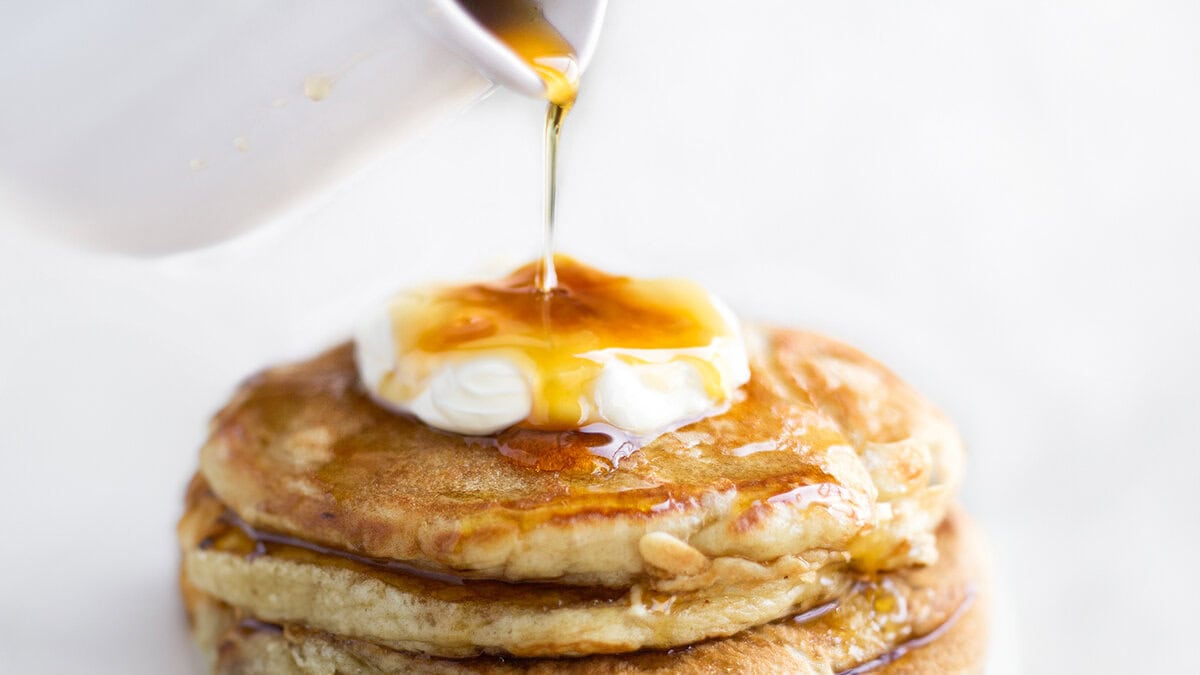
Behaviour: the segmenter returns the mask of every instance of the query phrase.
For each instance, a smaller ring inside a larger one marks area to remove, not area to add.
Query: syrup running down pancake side
[[[971,522],[956,508],[938,530],[939,560],[929,568],[909,568],[895,573],[863,576],[835,600],[731,636],[667,650],[647,650],[611,656],[598,654],[582,658],[514,658],[510,655],[449,659],[382,646],[377,637],[365,638],[340,631],[332,633],[305,621],[265,619],[254,611],[194,586],[189,574],[183,581],[185,600],[203,635],[205,609],[219,604],[225,613],[224,627],[240,631],[243,637],[287,636],[292,645],[277,644],[311,668],[314,656],[343,658],[354,666],[353,672],[393,674],[435,668],[437,672],[470,673],[606,673],[817,672],[856,675],[861,673],[978,672],[985,640],[987,590],[977,534]],[[219,538],[201,549],[192,542],[205,530],[190,515],[181,526],[185,554],[193,568],[214,562],[218,558],[236,559],[250,568],[279,555],[292,556],[285,548],[267,543],[266,552],[257,557],[246,546],[230,550]],[[219,643],[222,657],[244,662],[254,660],[246,645],[212,634],[205,647],[215,649]],[[265,672],[305,672],[286,662]]]

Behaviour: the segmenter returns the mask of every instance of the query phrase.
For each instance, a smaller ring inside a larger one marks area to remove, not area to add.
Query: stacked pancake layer
[[[961,518],[947,520],[963,454],[954,430],[936,410],[879,364],[840,343],[802,332],[774,330],[756,333],[753,378],[727,412],[664,435],[614,464],[596,456],[571,433],[512,442],[444,434],[374,406],[358,384],[350,348],[341,347],[307,362],[268,371],[248,381],[215,420],[180,528],[184,586],[198,636],[222,672],[511,672],[524,669],[654,670],[657,658],[697,672],[742,653],[759,664],[828,673],[869,663],[949,622],[968,603],[970,571]],[[822,608],[830,613],[807,624],[794,619]]]

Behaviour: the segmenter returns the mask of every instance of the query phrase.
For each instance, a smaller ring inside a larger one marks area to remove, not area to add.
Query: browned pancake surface
[[[569,659],[523,659],[484,657],[465,659],[439,659],[404,652],[295,625],[263,626],[252,618],[191,589],[184,580],[185,595],[199,642],[212,658],[219,673],[357,672],[366,674],[423,673],[778,673],[828,673],[868,667],[878,673],[982,672],[986,644],[987,582],[978,539],[970,522],[956,510],[938,529],[939,562],[932,566],[864,576],[854,590],[833,608],[767,624],[732,636],[674,650]]]
[[[237,520],[197,476],[189,490],[188,506],[178,528],[184,569],[189,583],[208,595],[265,621],[296,624],[397,649],[457,659],[484,653],[532,657],[625,653],[647,648],[664,649],[730,635],[836,598],[850,590],[858,576],[846,569],[846,556],[821,551],[759,565],[742,561],[737,569],[727,568],[718,583],[667,592],[653,589],[651,579],[627,589],[545,583],[515,583],[491,580],[466,580],[445,574],[432,574],[393,562],[353,556],[298,540],[259,532]]]
[[[202,472],[220,499],[253,525],[357,553],[480,577],[622,586],[648,574],[683,574],[644,546],[647,533],[664,531],[708,560],[728,556],[764,561],[812,549],[851,550],[862,568],[890,567],[933,559],[931,531],[941,519],[958,475],[961,450],[953,430],[930,405],[877,362],[833,340],[797,331],[764,331],[752,379],[728,412],[662,436],[613,465],[588,450],[594,440],[569,433],[553,435],[512,434],[495,439],[473,439],[436,431],[408,417],[389,413],[371,402],[359,385],[349,344],[307,361],[269,370],[251,379],[216,417],[201,459]]]

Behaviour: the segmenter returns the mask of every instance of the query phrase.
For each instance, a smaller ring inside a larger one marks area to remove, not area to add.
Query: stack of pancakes
[[[614,463],[598,456],[568,431],[524,445],[444,433],[374,405],[359,383],[350,346],[252,377],[216,417],[178,529],[183,555],[182,587],[196,638],[219,673],[750,672],[975,672],[981,668],[984,638],[984,589],[972,526],[952,503],[964,453],[954,429],[933,407],[877,362],[833,340],[797,331],[768,329],[755,331],[753,376],[727,411],[662,436]]]

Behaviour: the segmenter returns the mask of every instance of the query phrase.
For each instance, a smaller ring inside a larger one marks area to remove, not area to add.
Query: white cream
[[[402,352],[393,332],[395,300],[372,313],[355,334],[358,374],[374,398],[387,407],[413,415],[432,427],[469,435],[484,435],[497,432],[526,420],[539,402],[535,398],[544,374],[538,372],[536,362],[511,349],[473,349],[446,353]],[[579,358],[599,364],[599,374],[579,393],[580,427],[600,422],[645,439],[724,409],[736,390],[750,378],[747,352],[736,317],[717,298],[709,296],[725,322],[727,331],[704,346],[678,349],[602,349],[578,354]],[[707,364],[716,372],[719,391],[711,391],[697,363]],[[389,376],[394,386],[381,386]]]
[[[594,407],[596,419],[637,436],[655,436],[685,421],[698,419],[718,410],[749,377],[748,361],[742,338],[738,335],[734,337],[717,337],[706,347],[679,349],[608,349],[585,353],[581,356],[601,364],[602,370],[592,389],[591,403]],[[695,361],[701,361],[716,367],[723,390],[719,399],[714,399],[706,388],[703,376],[695,366]]]

